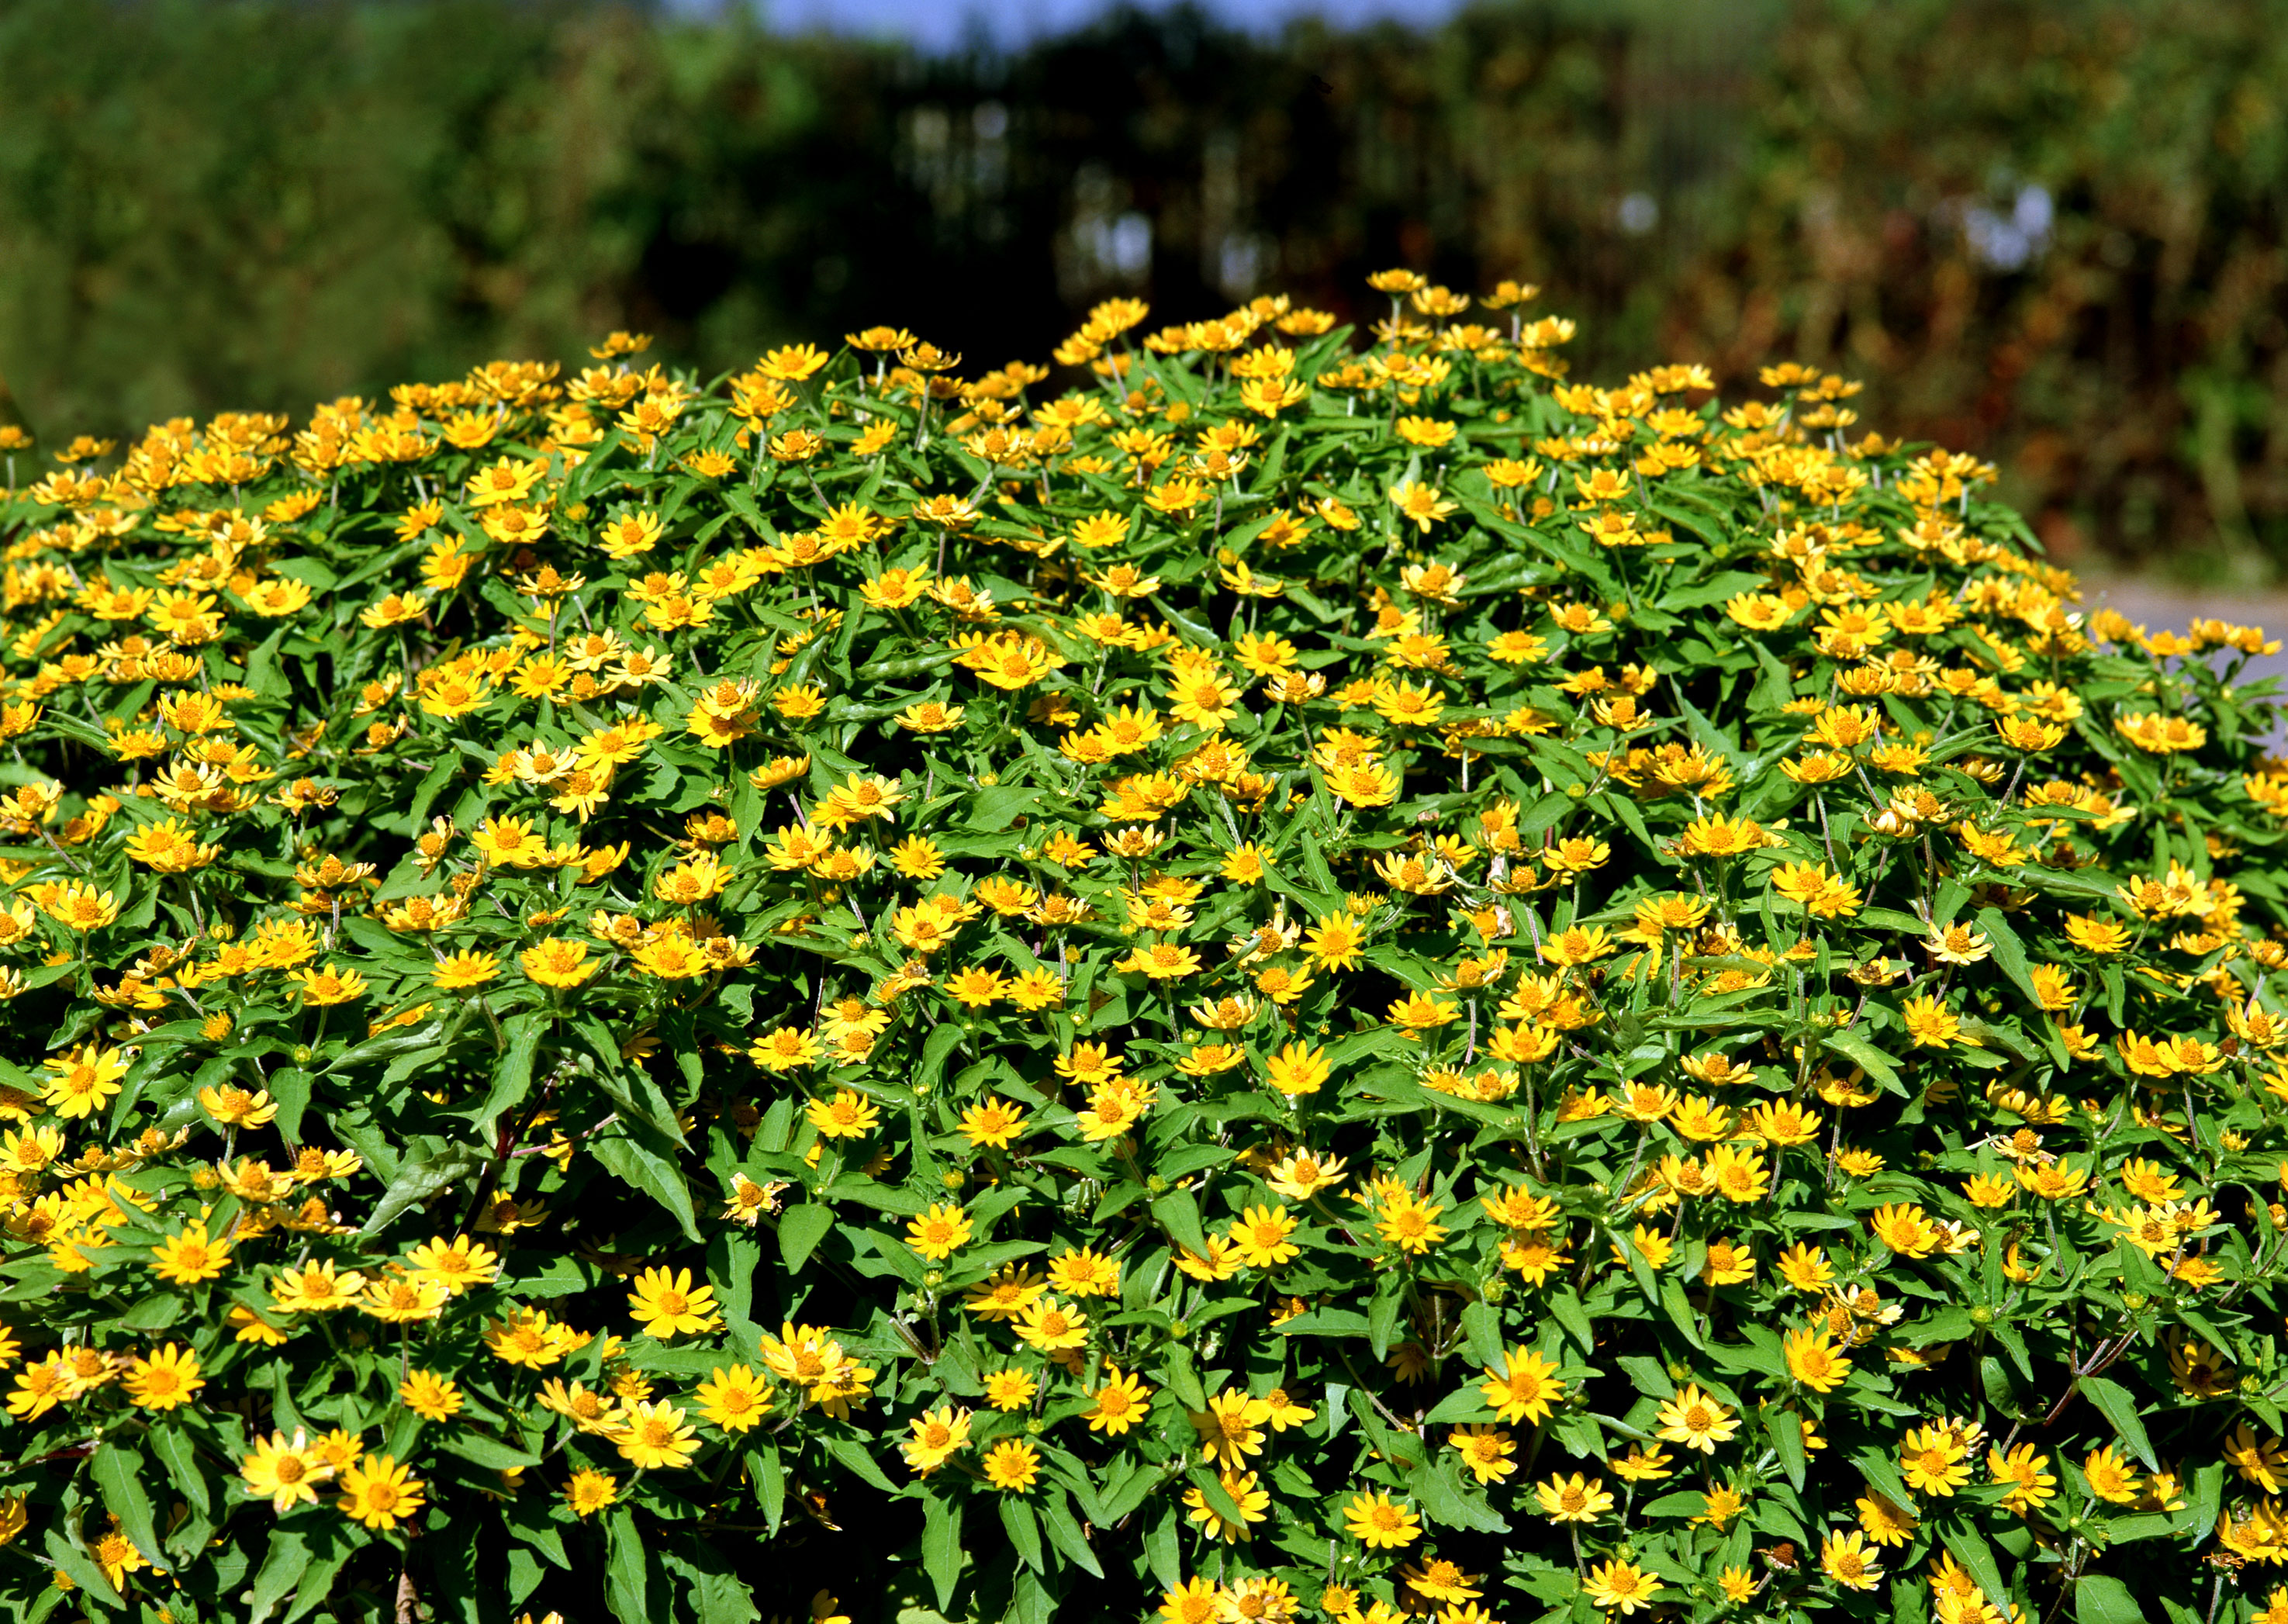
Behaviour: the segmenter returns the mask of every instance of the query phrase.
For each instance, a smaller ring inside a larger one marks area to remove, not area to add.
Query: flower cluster
[[[1147,1616],[1188,1624],[1808,1615],[2129,1618],[2135,1588],[2288,1619],[2280,1292],[2288,1250],[2288,1013],[2277,993],[2288,767],[2262,755],[2272,691],[2236,680],[2263,633],[2212,621],[2159,634],[2081,609],[1970,457],[1854,433],[1853,384],[1791,364],[1728,407],[1699,367],[1658,367],[1609,389],[1568,381],[1566,321],[1386,273],[1390,313],[1366,340],[1281,298],[1145,335],[1140,304],[1105,305],[1053,359],[978,375],[908,331],[875,328],[703,386],[615,334],[580,370],[509,362],[288,418],[240,414],[67,451],[6,505],[0,631],[0,1596],[22,1613],[137,1597],[167,1618],[441,1616],[607,1603],[624,1620],[798,1612],[827,1561],[864,1618]]]

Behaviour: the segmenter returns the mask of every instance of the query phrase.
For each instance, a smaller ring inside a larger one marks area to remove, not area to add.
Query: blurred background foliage
[[[1839,367],[1867,380],[1863,421],[1995,457],[2054,551],[2075,562],[2157,563],[2213,582],[2258,583],[2288,573],[2287,31],[2266,0],[1546,0],[1474,6],[1431,31],[1294,26],[1273,39],[1229,31],[1193,12],[1115,12],[1087,30],[1010,51],[926,57],[887,44],[777,36],[740,11],[709,16],[564,0],[0,0],[0,368],[24,419],[52,439],[233,407],[294,408],[504,354],[570,358],[607,328],[654,330],[667,358],[711,370],[747,361],[767,343],[899,322],[984,366],[1045,352],[1094,299],[1140,291],[1163,321],[1201,315],[1269,289],[1371,319],[1365,273],[1402,262],[1466,289],[1525,276],[1582,325],[1577,366],[1596,378],[1657,359],[1704,360],[1729,382],[1778,357]]]

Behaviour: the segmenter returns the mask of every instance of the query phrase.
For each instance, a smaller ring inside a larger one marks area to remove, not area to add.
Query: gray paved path
[[[2193,590],[2129,577],[2125,578],[2084,578],[2081,610],[2085,615],[2109,606],[2149,631],[2182,630],[2196,618],[2218,618],[2236,624],[2258,626],[2284,645],[2281,654],[2251,659],[2239,679],[2244,684],[2268,676],[2288,677],[2288,594],[2276,590]],[[2273,735],[2276,748],[2288,742],[2288,724]]]

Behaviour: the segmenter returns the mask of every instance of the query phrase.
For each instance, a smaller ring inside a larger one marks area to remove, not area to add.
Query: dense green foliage
[[[6,495],[0,701],[0,1605],[12,1617],[500,1623],[525,1613],[745,1624],[770,1608],[901,1624],[1159,1617],[1170,1624],[1619,1624],[1628,1619],[2134,1623],[2140,1593],[2172,1624],[2288,1620],[2281,1314],[2288,1303],[2288,1031],[2276,684],[2237,681],[2263,632],[2206,620],[2179,634],[2084,614],[1974,457],[1842,429],[1855,386],[1790,363],[1727,408],[1696,366],[1660,366],[1609,390],[1559,379],[1572,326],[1504,285],[1483,305],[1397,271],[1374,339],[1278,298],[1143,335],[1140,303],[1109,301],[1042,367],[973,376],[905,331],[780,349],[714,385],[649,365],[617,334],[577,374],[514,362],[314,412],[156,426],[117,455],[74,445]]]

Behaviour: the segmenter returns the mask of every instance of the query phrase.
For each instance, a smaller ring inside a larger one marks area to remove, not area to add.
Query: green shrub
[[[505,1619],[527,1612],[637,1619],[1132,1617],[1209,1620],[1866,1616],[2279,1618],[2283,1209],[2277,849],[2288,771],[2260,756],[2271,692],[2229,680],[2262,634],[2210,622],[2179,636],[2082,614],[1972,458],[1853,438],[1842,380],[1776,367],[1768,399],[1720,408],[1696,368],[1659,368],[1610,391],[1561,382],[1567,324],[1391,275],[1372,345],[1278,300],[1132,343],[1141,305],[1108,305],[1043,368],[956,381],[957,359],[885,329],[707,385],[640,365],[618,335],[576,376],[509,362],[288,422],[245,415],[63,452],[7,508],[0,1165],[8,1182],[0,1589],[12,1617]]]

